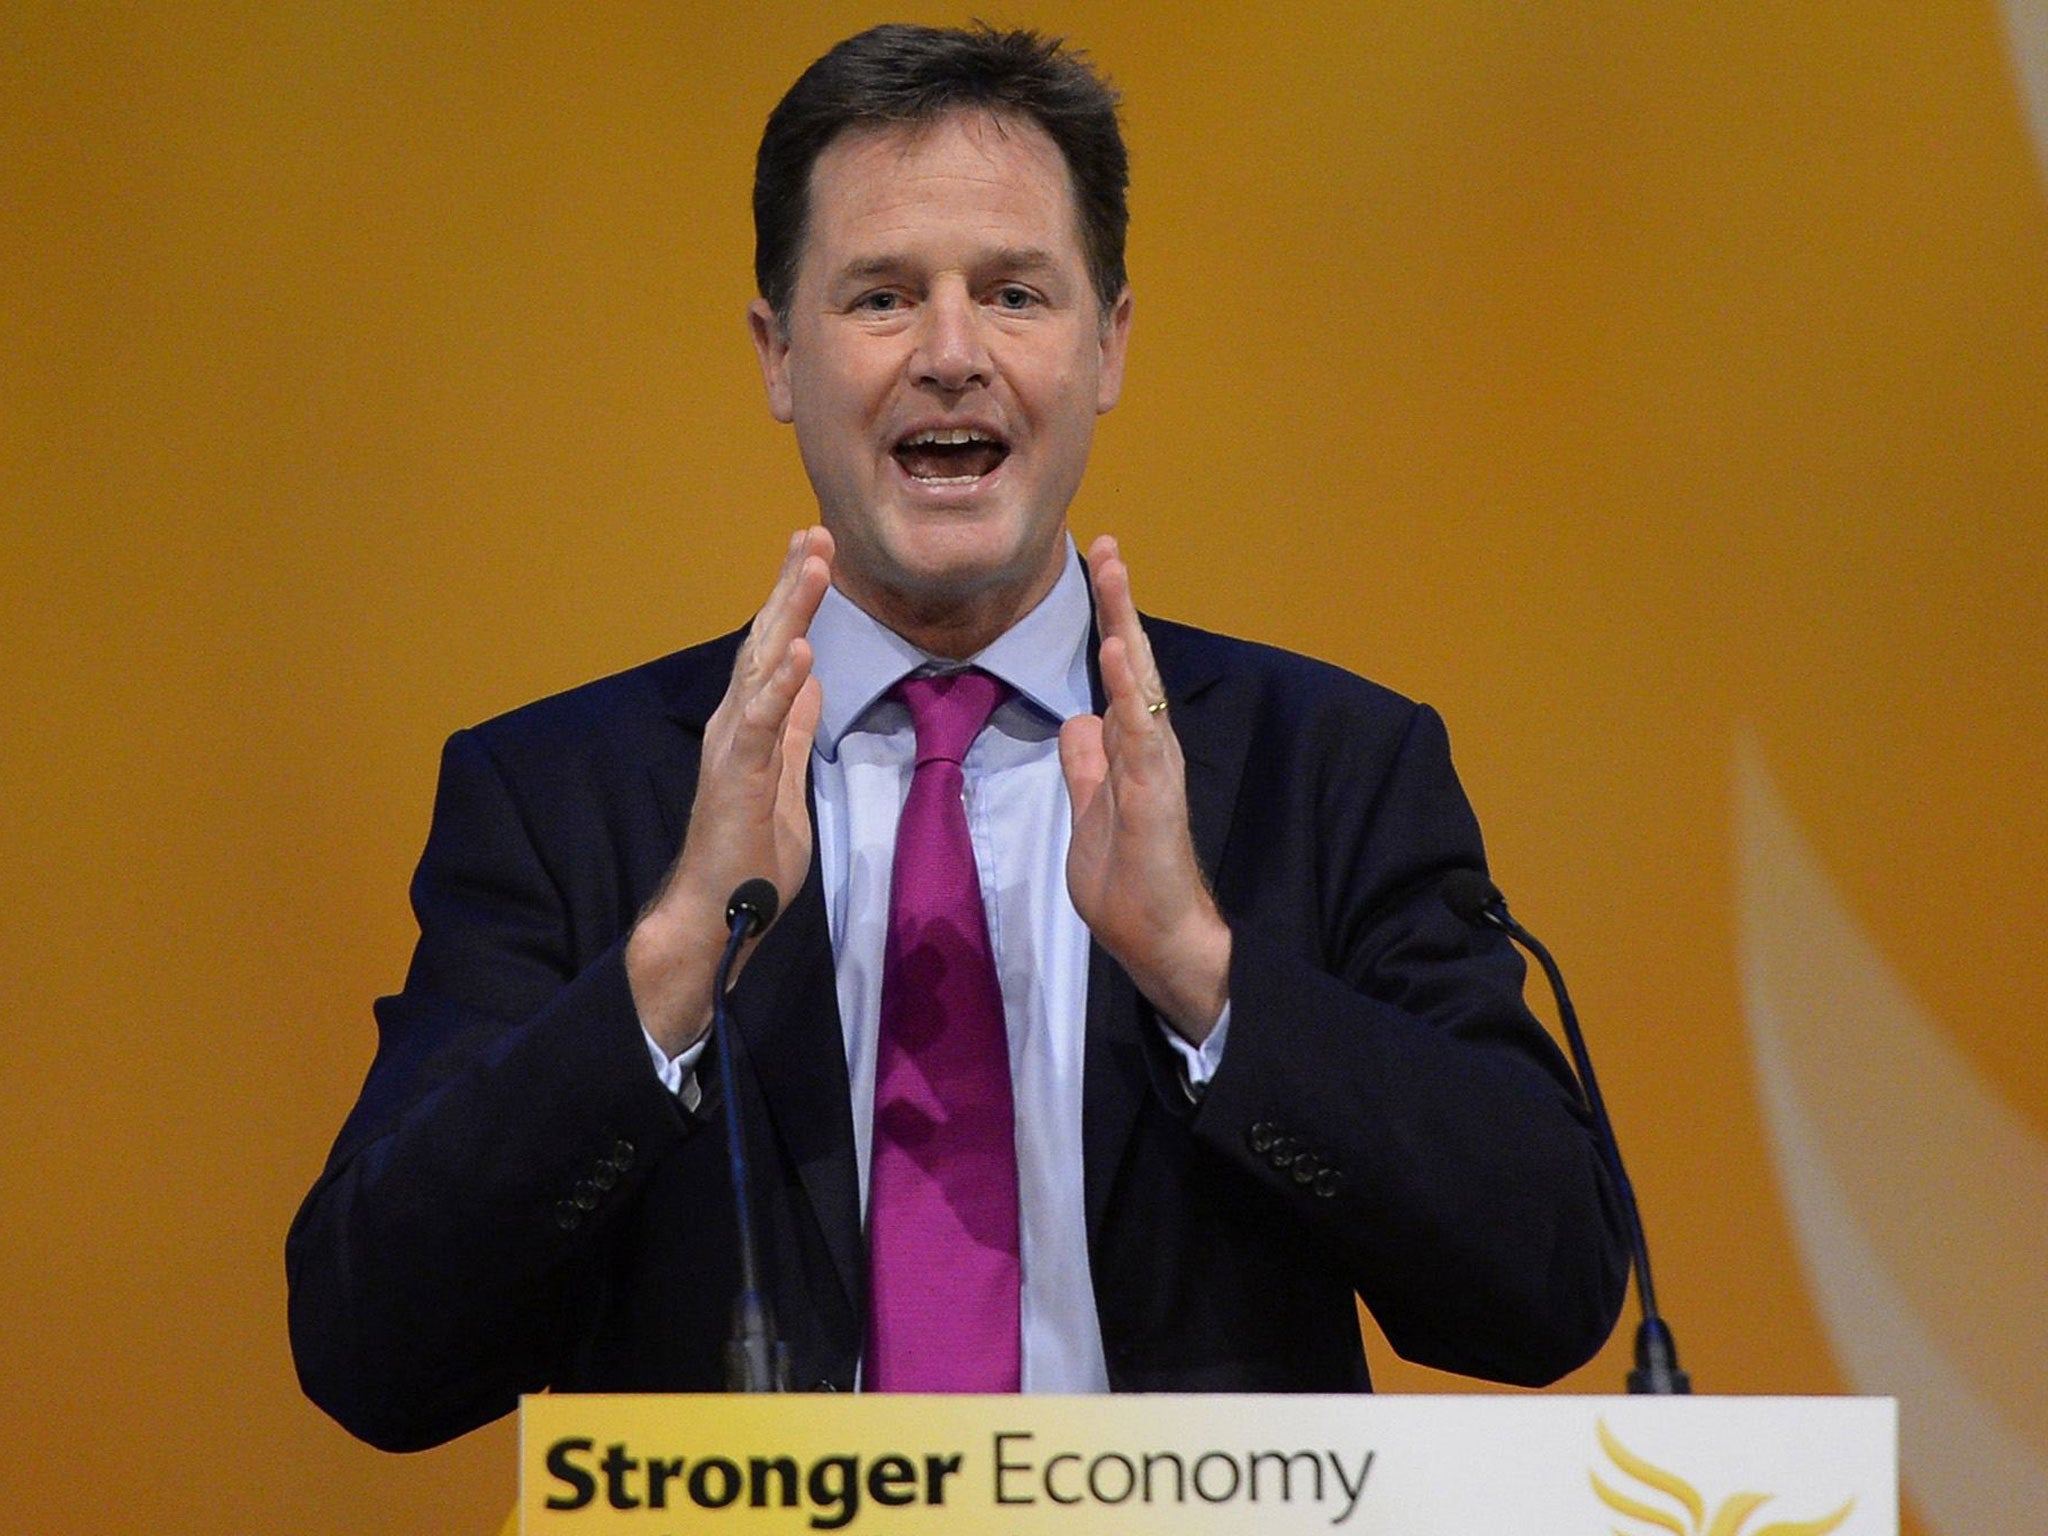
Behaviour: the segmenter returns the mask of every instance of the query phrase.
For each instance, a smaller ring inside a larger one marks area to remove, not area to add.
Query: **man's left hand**
[[[1213,1029],[1227,1002],[1231,936],[1196,861],[1188,817],[1184,759],[1169,717],[1165,691],[1131,596],[1128,572],[1113,537],[1104,534],[1091,545],[1088,558],[1101,636],[1099,662],[1107,703],[1103,716],[1077,715],[1060,730],[1060,756],[1074,815],[1066,873],[1072,901],[1098,942],[1124,967],[1144,995],[1179,1034],[1199,1045]]]

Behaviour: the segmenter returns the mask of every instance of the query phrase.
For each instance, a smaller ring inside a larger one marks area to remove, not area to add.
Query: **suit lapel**
[[[864,1315],[866,1261],[859,1222],[859,1196],[849,1082],[822,883],[816,859],[800,893],[757,946],[733,992],[730,1013],[741,1049],[740,1062],[758,1080],[777,1142],[795,1168],[837,1270],[852,1316]]]
[[[752,954],[731,997],[730,1013],[737,1045],[736,1070],[757,1080],[768,1111],[769,1130],[798,1177],[830,1253],[854,1317],[864,1312],[865,1259],[860,1230],[858,1177],[854,1159],[849,1084],[821,875],[815,855],[804,885]],[[649,772],[675,847],[680,847],[695,789],[704,727],[724,692],[741,633],[707,646],[702,663],[679,677],[669,691],[670,710],[684,737],[676,754],[653,765]]]
[[[1091,947],[1085,1048],[1083,1126],[1087,1218],[1091,1245],[1097,1238],[1142,1101],[1158,1069],[1171,1070],[1159,1032],[1164,1027],[1124,971],[1098,944]],[[1165,687],[1171,718],[1185,758],[1191,830],[1200,866],[1213,878],[1224,856],[1249,738],[1249,705],[1223,671],[1216,649],[1202,633],[1148,619],[1145,625]],[[1094,703],[1099,712],[1105,697],[1091,656]]]

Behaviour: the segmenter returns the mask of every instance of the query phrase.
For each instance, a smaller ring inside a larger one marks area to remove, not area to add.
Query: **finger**
[[[776,581],[753,622],[742,654],[743,669],[757,676],[771,675],[781,664],[791,640],[806,633],[829,584],[834,545],[830,533],[820,526],[793,533]]]
[[[1084,714],[1071,718],[1062,725],[1058,738],[1059,760],[1067,786],[1073,821],[1079,822],[1088,812],[1107,777],[1108,763],[1104,748],[1104,722],[1098,717]]]
[[[1108,704],[1104,715],[1127,728],[1139,725],[1144,703],[1139,696],[1136,676],[1131,663],[1129,643],[1120,635],[1109,635],[1103,639],[1098,651],[1098,666]]]
[[[816,538],[824,543],[824,551],[808,544],[795,572],[782,615],[783,625],[792,640],[807,634],[831,581],[830,536],[821,528],[814,531]]]
[[[1096,594],[1098,619],[1105,640],[1112,636],[1121,638],[1130,649],[1133,671],[1147,706],[1166,698],[1146,633],[1132,597],[1128,564],[1121,559],[1120,547],[1113,535],[1101,535],[1090,547],[1091,580]]]
[[[808,530],[798,530],[790,535],[770,590],[757,610],[749,629],[749,641],[758,641],[773,618],[779,613],[795,575],[802,562]]]
[[[738,657],[721,712],[737,721],[737,729],[770,733],[767,742],[755,742],[749,754],[756,760],[779,739],[790,705],[810,673],[813,659],[806,632],[830,580],[821,558],[811,554],[792,570],[792,582],[776,606],[764,609],[756,622],[760,635],[751,634]]]
[[[1091,544],[1088,557],[1091,583],[1095,592],[1099,622],[1105,637],[1112,635],[1126,636],[1137,624],[1136,610],[1130,596],[1128,569],[1121,558],[1119,544],[1113,535],[1103,534]]]
[[[790,708],[783,732],[779,803],[785,813],[808,820],[807,789],[811,754],[822,708],[822,688],[816,676],[809,676],[802,684]],[[784,891],[785,900],[794,893]]]
[[[821,527],[813,527],[796,533],[776,583],[762,609],[761,633],[769,646],[778,653],[790,638],[806,631],[829,582],[833,546],[831,535]]]
[[[1165,711],[1151,708],[1161,697],[1156,679],[1148,685],[1141,680],[1132,647],[1121,636],[1104,639],[1098,654],[1098,664],[1107,698],[1105,748],[1114,760],[1131,743],[1164,749],[1171,739],[1171,724]]]
[[[801,635],[792,640],[780,664],[745,701],[740,713],[740,729],[734,733],[733,750],[741,762],[749,768],[763,767],[781,744],[790,725],[793,707],[810,681],[814,656],[809,641]],[[816,730],[815,712],[809,722],[809,730]]]
[[[804,774],[822,712],[822,687],[815,675],[808,675],[802,683],[789,711],[784,729],[785,777]]]

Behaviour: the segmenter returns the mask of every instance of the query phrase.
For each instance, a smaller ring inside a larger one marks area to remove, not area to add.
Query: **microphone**
[[[1438,886],[1439,896],[1455,915],[1470,924],[1495,928],[1532,954],[1542,967],[1554,996],[1583,1095],[1594,1122],[1598,1147],[1620,1194],[1631,1247],[1642,1316],[1635,1342],[1636,1367],[1628,1376],[1630,1394],[1683,1395],[1691,1393],[1690,1377],[1679,1367],[1675,1339],[1657,1307],[1645,1232],[1632,1186],[1597,1081],[1586,1043],[1560,971],[1547,948],[1509,914],[1502,892],[1481,870],[1458,868],[1445,876]]]
[[[726,920],[729,927],[744,922],[743,938],[756,936],[772,923],[779,910],[779,895],[773,883],[765,878],[755,877],[744,882],[733,891],[726,908]]]
[[[732,967],[743,942],[765,930],[777,913],[780,899],[773,883],[757,876],[742,883],[730,896],[726,910],[728,937],[714,980],[713,1021],[724,1098],[729,1163],[735,1198],[741,1282],[733,1307],[732,1333],[726,1346],[726,1387],[735,1392],[788,1391],[789,1365],[787,1345],[776,1337],[772,1311],[759,1286],[757,1260],[726,997]]]

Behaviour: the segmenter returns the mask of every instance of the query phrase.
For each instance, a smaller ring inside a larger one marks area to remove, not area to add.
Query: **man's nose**
[[[929,295],[920,318],[920,333],[912,364],[917,380],[954,393],[990,383],[992,372],[980,308],[964,289],[946,285]]]

